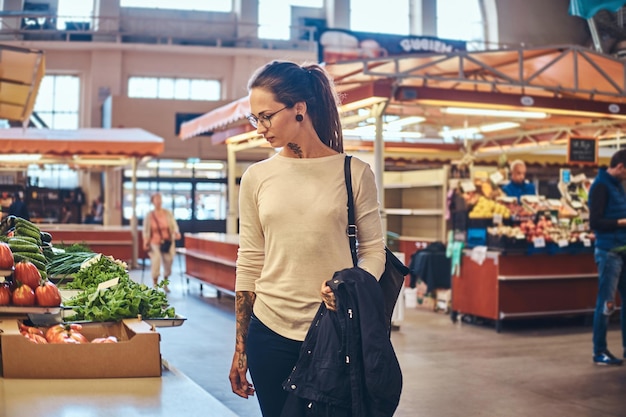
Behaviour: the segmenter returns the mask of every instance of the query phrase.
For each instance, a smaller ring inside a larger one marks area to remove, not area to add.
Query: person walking
[[[159,285],[159,278],[162,265],[164,281],[168,280],[171,274],[173,261],[175,253],[175,241],[181,237],[177,223],[171,211],[162,207],[162,194],[156,193],[151,196],[151,202],[154,208],[145,216],[143,226],[143,245],[149,256],[151,264],[151,274],[154,288]],[[169,292],[168,286],[164,285],[164,291]]]
[[[626,252],[626,193],[621,182],[626,180],[626,149],[622,149],[612,155],[608,168],[600,168],[597,176],[591,186],[589,194],[590,220],[590,226],[596,236],[594,257],[598,268],[598,292],[593,321],[593,362],[599,365],[622,365],[623,360],[614,356],[609,350],[607,344],[607,330],[610,317],[615,310],[616,295],[618,291],[623,304],[626,299],[626,269],[624,263]],[[626,309],[623,305],[620,312],[623,354],[626,358]]]
[[[346,189],[344,175],[343,137],[338,110],[338,95],[328,74],[318,64],[304,65],[283,61],[273,61],[258,69],[249,81],[248,87],[251,112],[247,119],[278,153],[251,166],[242,175],[239,197],[239,247],[236,268],[236,343],[229,377],[233,392],[244,398],[256,394],[264,417],[279,417],[287,397],[282,385],[297,361],[301,344],[322,301],[333,310],[335,301],[332,291],[325,283],[337,271],[353,266],[347,233]],[[385,250],[374,174],[367,163],[352,157],[352,169],[358,245],[358,266],[378,279],[384,270]],[[248,369],[253,385],[246,379]]]

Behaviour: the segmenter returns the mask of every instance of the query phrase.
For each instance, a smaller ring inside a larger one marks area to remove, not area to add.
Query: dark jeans
[[[279,417],[287,397],[287,392],[283,390],[282,384],[290,374],[297,361],[302,342],[286,338],[276,333],[263,324],[260,320],[253,315],[250,323],[246,346],[249,370],[260,406],[263,417]]]
[[[598,267],[598,281],[599,285],[596,305],[594,314],[593,331],[593,343],[594,355],[607,350],[607,330],[610,317],[615,309],[616,293],[619,292],[622,304],[620,313],[623,347],[626,354],[626,270],[622,256],[612,252],[596,248],[595,251],[595,260]]]

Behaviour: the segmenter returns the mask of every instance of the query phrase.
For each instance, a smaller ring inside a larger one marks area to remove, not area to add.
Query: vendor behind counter
[[[502,189],[507,196],[516,197],[519,202],[521,195],[536,195],[536,189],[534,184],[525,179],[527,170],[525,163],[520,159],[510,162],[510,179],[509,183],[503,186]]]

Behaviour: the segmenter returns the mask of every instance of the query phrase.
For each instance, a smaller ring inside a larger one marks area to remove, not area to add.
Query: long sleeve
[[[605,231],[612,231],[618,227],[617,219],[609,219],[604,217],[604,213],[608,197],[608,190],[604,184],[596,184],[591,190],[589,195],[590,211],[590,227],[592,230]]]

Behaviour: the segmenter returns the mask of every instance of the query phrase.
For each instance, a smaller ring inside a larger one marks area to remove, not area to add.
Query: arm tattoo
[[[302,151],[299,145],[290,142],[290,143],[287,144],[288,148],[298,157],[300,158],[304,158],[303,157]]]
[[[237,291],[235,297],[236,323],[236,351],[244,354],[252,310],[256,296],[255,292],[247,291]]]

